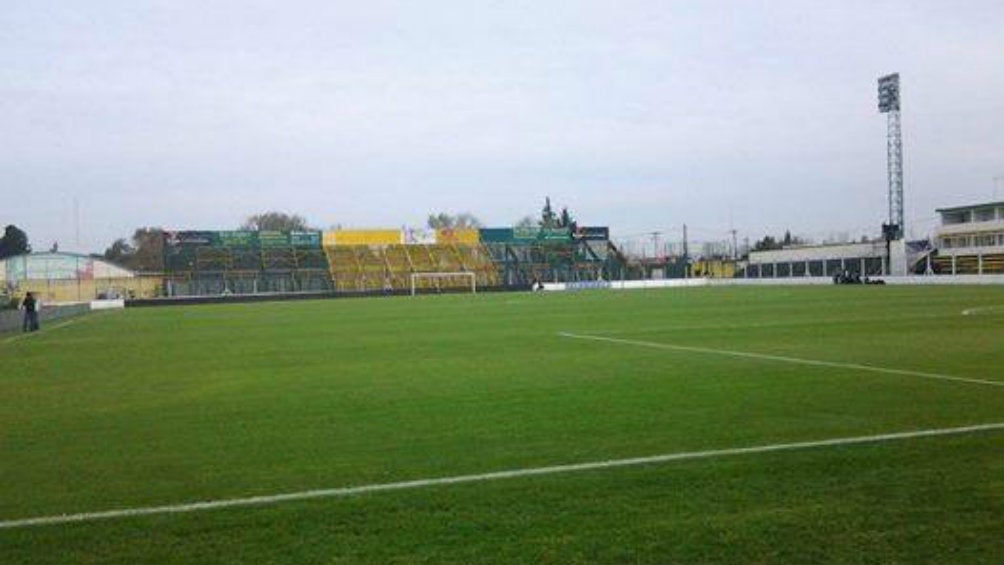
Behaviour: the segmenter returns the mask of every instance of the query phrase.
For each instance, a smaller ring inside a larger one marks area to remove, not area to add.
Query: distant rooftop
[[[939,213],[950,212],[955,212],[976,209],[1004,206],[1004,201],[998,201],[996,202],[991,202],[968,205],[945,208],[939,208],[935,210]]]

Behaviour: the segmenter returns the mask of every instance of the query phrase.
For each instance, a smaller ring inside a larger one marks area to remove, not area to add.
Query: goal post
[[[431,282],[430,287],[438,290],[459,288],[470,289],[472,294],[476,294],[476,273],[465,271],[460,272],[418,272],[410,274],[410,285],[411,295],[416,295],[419,282],[425,280]]]

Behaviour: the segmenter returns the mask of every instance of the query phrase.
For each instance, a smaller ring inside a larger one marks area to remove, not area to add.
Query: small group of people
[[[38,301],[34,296],[32,292],[27,292],[19,307],[23,310],[22,332],[33,332],[39,330],[39,313],[40,305]]]
[[[852,273],[846,270],[841,273],[838,273],[833,276],[833,280],[834,284],[872,284],[885,285],[884,281],[880,279],[870,279],[867,275],[863,277],[857,273]]]

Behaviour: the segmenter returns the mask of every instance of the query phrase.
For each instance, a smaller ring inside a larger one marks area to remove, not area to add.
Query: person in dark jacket
[[[22,332],[35,331],[39,330],[38,313],[38,305],[37,301],[31,292],[27,292],[22,302],[21,306],[24,310],[24,314],[22,328]]]

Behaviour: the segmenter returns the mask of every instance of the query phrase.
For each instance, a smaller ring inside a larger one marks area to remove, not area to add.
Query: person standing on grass
[[[31,292],[27,292],[22,302],[21,306],[24,310],[24,314],[22,328],[22,332],[35,331],[39,330],[38,313],[38,303],[37,301]]]

